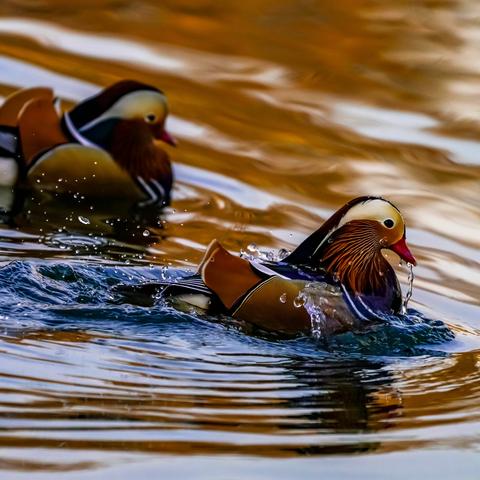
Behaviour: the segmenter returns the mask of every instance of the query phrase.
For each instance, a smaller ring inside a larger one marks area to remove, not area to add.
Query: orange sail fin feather
[[[29,101],[40,98],[49,100],[53,103],[53,92],[51,89],[42,87],[25,89],[15,92],[6,98],[0,109],[0,125],[15,127],[17,126],[19,114],[24,107]]]
[[[232,255],[215,239],[209,246],[205,255],[199,266],[199,272],[203,280],[208,287],[217,294],[220,299],[227,309],[233,308],[231,307],[252,288],[263,279],[253,271],[248,261]],[[225,281],[225,272],[228,272],[228,282]]]
[[[62,144],[70,142],[61,129],[58,116],[54,107],[51,96],[50,98],[38,98],[28,101],[19,113],[18,121],[18,125],[22,147],[22,151],[25,161],[25,165],[28,167],[34,158],[49,149]]]
[[[231,316],[242,319],[249,319],[257,325],[265,329],[279,331],[286,333],[293,333],[299,329],[308,331],[310,324],[310,319],[305,309],[298,309],[294,306],[295,300],[306,282],[292,282],[277,276],[266,277],[256,273],[248,261],[229,253],[217,240],[213,240],[209,246],[199,266],[199,272],[205,284],[216,294],[227,310],[233,309]]]

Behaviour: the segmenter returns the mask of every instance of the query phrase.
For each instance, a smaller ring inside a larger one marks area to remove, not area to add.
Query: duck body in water
[[[176,142],[165,128],[168,111],[168,104],[164,93],[155,87],[131,80],[122,80],[108,87],[62,114],[56,106],[57,102],[51,89],[39,87],[18,91],[8,97],[0,108],[0,185],[40,189],[58,194],[78,194],[93,197],[111,197],[128,198],[138,206],[169,205],[173,179],[169,155],[158,145],[157,140],[174,146]]]
[[[312,308],[323,317],[323,332],[328,334],[351,330],[366,322],[380,320],[386,316],[400,313],[402,302],[401,290],[394,270],[382,254],[383,249],[393,250],[404,261],[415,266],[416,262],[406,243],[405,223],[398,209],[383,197],[358,197],[342,207],[290,254],[280,262],[260,262],[252,261],[230,254],[216,239],[209,245],[195,275],[171,281],[119,288],[131,301],[146,295],[160,295],[201,309],[210,314],[225,314],[250,323],[264,330],[288,334],[310,333],[312,327]]]

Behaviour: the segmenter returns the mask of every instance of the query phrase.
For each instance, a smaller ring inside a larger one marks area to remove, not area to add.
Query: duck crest
[[[288,256],[282,261],[288,264],[315,270],[326,271],[348,291],[356,298],[362,299],[366,306],[374,311],[395,312],[399,310],[401,305],[401,292],[397,277],[393,269],[381,253],[382,244],[371,240],[375,238],[381,239],[378,222],[370,220],[353,220],[340,227],[342,220],[350,209],[355,206],[379,198],[371,196],[363,196],[355,199],[347,203],[340,209]]]
[[[117,101],[123,96],[136,91],[152,91],[162,93],[158,88],[132,80],[124,80],[116,83],[82,102],[76,106],[68,113],[68,117],[77,129],[86,124],[99,117],[112,106]]]
[[[301,243],[294,251],[282,261],[294,265],[307,265],[312,266],[316,264],[321,256],[321,249],[331,233],[336,229],[345,215],[353,206],[379,198],[374,196],[363,196],[354,199],[348,202],[321,225],[322,226]]]

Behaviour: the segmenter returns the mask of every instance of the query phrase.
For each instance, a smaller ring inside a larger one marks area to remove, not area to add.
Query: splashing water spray
[[[407,263],[407,268],[409,269],[408,280],[408,289],[404,298],[402,306],[402,314],[406,314],[407,312],[408,303],[412,297],[414,277],[413,266],[411,263]]]
[[[329,297],[336,297],[341,295],[340,291],[335,287],[326,283],[320,282],[307,283],[294,300],[294,306],[297,308],[304,307],[310,317],[311,323],[311,328],[312,336],[318,340],[324,338],[327,328],[327,317],[325,311],[330,305]]]
[[[258,261],[277,262],[281,261],[291,253],[289,250],[283,248],[277,251],[275,250],[261,249],[254,243],[252,243],[247,246],[245,250],[243,249],[240,250],[240,257],[245,259],[249,261]]]

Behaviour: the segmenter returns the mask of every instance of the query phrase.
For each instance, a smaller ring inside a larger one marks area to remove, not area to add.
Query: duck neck
[[[152,152],[155,147],[149,130],[140,123],[137,125],[131,125],[132,122],[119,121],[112,130],[109,144],[106,148],[117,161],[121,165],[128,170],[137,168],[141,169],[142,165],[148,162],[152,155]]]
[[[349,290],[353,294],[367,300],[371,307],[375,309],[390,312],[395,312],[399,310],[401,302],[401,293],[396,275],[393,269],[381,253],[382,245],[378,230],[374,222],[368,221],[353,221],[345,225],[332,234],[319,253],[319,262],[321,266]]]

